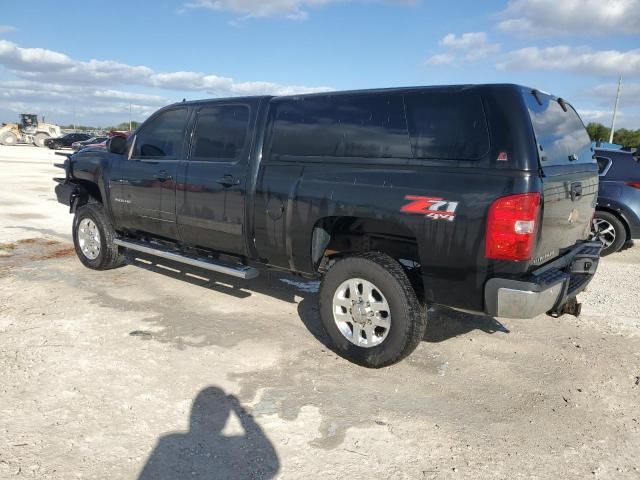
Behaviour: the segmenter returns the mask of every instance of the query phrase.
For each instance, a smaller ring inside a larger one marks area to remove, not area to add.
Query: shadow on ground
[[[274,447],[261,428],[250,414],[244,410],[235,396],[226,394],[221,388],[211,386],[202,390],[194,400],[191,411],[189,431],[182,433],[175,432],[162,436],[154,448],[137,480],[190,479],[273,479],[279,470],[279,461]],[[237,416],[243,431],[240,435],[224,435],[223,430],[232,413]]]
[[[258,278],[251,280],[241,280],[190,267],[186,270],[183,264],[163,260],[161,264],[157,262],[157,257],[141,256],[131,260],[132,265],[176,279],[233,296],[240,299],[248,298],[255,292],[291,303],[296,303],[296,297],[303,298],[298,304],[298,313],[302,322],[310,333],[322,344],[331,349],[328,339],[320,323],[317,294],[318,282],[308,280],[281,272],[265,271]],[[428,310],[428,328],[423,340],[430,343],[437,343],[478,330],[487,334],[502,333],[509,333],[508,329],[495,318],[456,311],[440,307],[433,307]]]

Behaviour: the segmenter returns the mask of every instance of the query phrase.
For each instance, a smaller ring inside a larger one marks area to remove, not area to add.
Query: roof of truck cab
[[[393,93],[414,92],[427,90],[442,91],[456,91],[476,89],[514,89],[524,91],[537,91],[541,94],[556,98],[549,93],[523,85],[506,83],[497,83],[495,84],[468,84],[446,85],[414,86],[345,90],[329,90],[321,92],[305,93],[278,96],[270,95],[263,95],[236,97],[223,97],[203,99],[179,102],[174,103],[173,105],[192,105],[219,101],[232,100],[240,102],[248,100],[265,99],[277,100],[286,99],[310,98],[329,95],[335,96],[340,95],[366,94],[385,93]]]
[[[185,106],[202,104],[205,103],[211,103],[219,101],[226,101],[231,100],[240,102],[250,100],[256,100],[273,98],[273,96],[265,95],[255,95],[253,96],[231,97],[218,97],[202,99],[191,100],[187,101],[185,100],[171,104],[170,106],[185,105]]]
[[[505,84],[467,84],[445,85],[415,86],[393,87],[378,88],[320,92],[296,94],[283,96],[277,96],[273,99],[310,97],[330,95],[374,94],[377,93],[394,93],[415,92],[428,90],[441,91],[457,91],[479,89],[489,88],[504,89],[532,90],[531,88],[520,85],[503,83]]]

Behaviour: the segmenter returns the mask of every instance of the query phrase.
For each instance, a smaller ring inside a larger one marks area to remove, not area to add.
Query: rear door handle
[[[217,183],[227,187],[235,186],[240,184],[240,180],[235,178],[231,175],[228,174],[216,180]]]

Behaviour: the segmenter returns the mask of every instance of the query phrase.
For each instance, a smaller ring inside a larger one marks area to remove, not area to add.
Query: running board
[[[214,263],[210,261],[204,260],[150,247],[136,242],[127,241],[115,238],[114,243],[121,247],[184,264],[203,269],[220,273],[247,280],[255,278],[259,275],[259,270],[250,266],[240,265],[233,265],[218,263]]]

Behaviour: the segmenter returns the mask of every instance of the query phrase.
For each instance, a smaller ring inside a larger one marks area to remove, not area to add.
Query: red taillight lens
[[[531,258],[533,251],[538,227],[541,199],[540,193],[526,193],[499,198],[490,207],[488,218],[485,252],[485,256],[490,259],[518,261],[525,261]]]
[[[628,185],[634,188],[640,189],[640,182],[632,182],[628,183]]]

